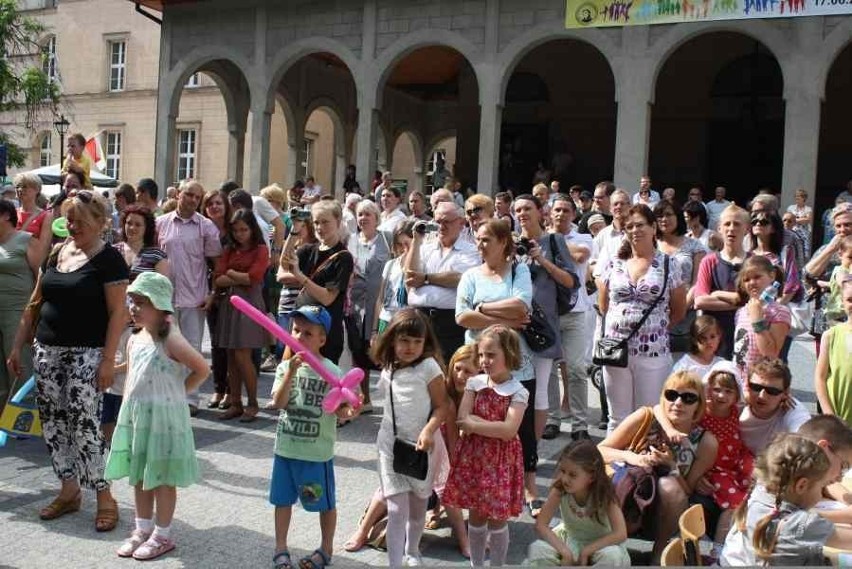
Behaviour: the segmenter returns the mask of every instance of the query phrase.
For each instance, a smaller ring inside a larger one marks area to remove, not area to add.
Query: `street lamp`
[[[65,136],[68,131],[70,124],[68,120],[63,116],[65,115],[60,115],[58,120],[54,121],[53,125],[60,137],[60,170],[62,167],[62,156],[64,156],[65,149],[64,146],[64,142]]]

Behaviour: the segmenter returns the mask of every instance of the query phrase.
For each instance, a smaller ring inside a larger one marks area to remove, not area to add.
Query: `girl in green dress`
[[[605,471],[604,459],[594,443],[587,440],[579,440],[567,446],[560,456],[554,482],[535,525],[537,533],[542,538],[530,545],[528,563],[534,565],[581,565],[630,566],[630,559],[624,544],[627,538],[626,522],[616,501],[613,486]],[[559,509],[562,522],[554,528],[550,528],[550,521]]]
[[[127,374],[123,400],[115,428],[105,474],[108,481],[126,477],[135,488],[136,529],[117,551],[119,556],[145,560],[152,559],[176,548],[170,533],[170,528],[176,505],[176,486],[184,487],[198,481],[199,474],[188,408],[185,402],[186,393],[196,389],[209,375],[209,365],[170,322],[169,314],[174,312],[172,304],[173,288],[168,278],[156,272],[146,272],[139,275],[128,288],[129,310],[136,328],[127,345]]]

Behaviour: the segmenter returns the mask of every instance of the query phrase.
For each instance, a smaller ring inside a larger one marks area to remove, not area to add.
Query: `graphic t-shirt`
[[[293,376],[289,400],[286,408],[281,410],[276,432],[275,454],[283,457],[314,462],[324,462],[333,458],[336,435],[336,415],[325,413],[321,405],[331,386],[304,362]],[[282,362],[277,368],[273,391],[283,382],[289,368],[289,360]],[[324,359],[325,367],[337,376],[341,375],[341,369],[328,359]]]

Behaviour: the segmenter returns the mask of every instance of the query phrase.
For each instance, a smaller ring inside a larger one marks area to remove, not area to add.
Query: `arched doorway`
[[[590,190],[600,180],[611,179],[614,161],[616,113],[614,77],[606,58],[593,45],[574,39],[560,39],[547,42],[530,50],[513,69],[506,88],[501,131],[499,185],[523,194],[531,190],[536,172],[542,168],[550,173],[550,179],[558,179],[563,189],[577,182]]]
[[[775,56],[759,41],[739,33],[713,32],[695,38],[681,46],[670,56],[658,74],[651,126],[649,161],[649,173],[661,186],[674,186],[683,200],[690,186],[697,184],[710,188],[720,184],[728,189],[728,197],[743,205],[764,186],[780,192],[783,161],[784,111],[782,72]]]
[[[450,131],[456,133],[454,168],[452,174],[460,179],[465,187],[475,187],[478,170],[479,126],[479,88],[474,70],[464,55],[455,49],[444,45],[432,45],[415,49],[400,57],[386,72],[381,87],[381,99],[380,118],[391,132],[398,132],[401,125],[417,144],[413,152],[416,160],[416,187],[430,189],[425,177],[428,172],[428,157],[423,155],[422,141],[429,141]],[[392,169],[396,176],[399,167],[393,152]]]
[[[422,144],[414,133],[406,130],[400,133],[396,140],[391,161],[393,178],[397,181],[404,181],[407,190],[423,190],[424,174],[422,148]]]
[[[852,42],[838,56],[831,66],[826,83],[824,101],[822,106],[818,162],[817,191],[815,197],[815,239],[822,240],[821,214],[826,208],[833,207],[837,194],[844,190],[852,178],[852,172],[849,167],[849,158],[852,154],[852,137],[849,132],[852,125],[852,111],[849,107],[849,103],[852,99]]]

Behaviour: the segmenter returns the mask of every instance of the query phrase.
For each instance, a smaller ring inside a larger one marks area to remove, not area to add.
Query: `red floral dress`
[[[523,465],[521,443],[517,436],[507,441],[475,434],[462,436],[456,445],[453,463],[442,498],[444,504],[476,511],[494,520],[504,520],[521,515],[523,508]],[[488,421],[504,421],[514,396],[498,394],[492,387],[486,386],[476,392],[472,413]]]
[[[707,475],[708,479],[715,489],[713,497],[718,506],[724,509],[736,508],[748,495],[753,468],[754,457],[741,439],[739,427],[739,418],[736,412],[732,411],[728,418],[719,418],[706,414],[699,425],[712,433],[718,439],[718,450],[715,463]]]

